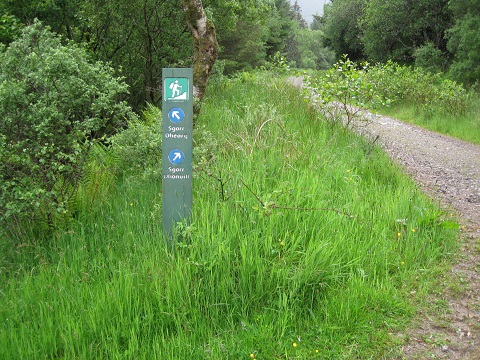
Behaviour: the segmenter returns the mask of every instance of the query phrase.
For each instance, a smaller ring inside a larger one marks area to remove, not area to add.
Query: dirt
[[[413,326],[400,336],[404,344],[397,359],[450,359],[475,360],[480,359],[480,146],[469,143],[440,134],[384,116],[363,112],[363,120],[353,127],[365,136],[380,144],[393,160],[403,168],[419,184],[421,188],[443,207],[459,216],[461,225],[460,252],[443,279],[439,279],[439,289],[428,297],[429,308],[418,314]],[[288,80],[295,86],[302,87],[302,78],[292,78]]]

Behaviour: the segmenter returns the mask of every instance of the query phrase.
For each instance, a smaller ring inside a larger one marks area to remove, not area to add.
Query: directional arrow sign
[[[174,150],[171,150],[168,156],[169,161],[173,164],[176,165],[177,165],[183,162],[185,158],[185,156],[183,152],[181,150],[177,149],[172,149]]]
[[[185,116],[185,115],[184,111],[180,108],[173,108],[169,111],[168,116],[169,120],[174,123],[178,123],[182,122]]]

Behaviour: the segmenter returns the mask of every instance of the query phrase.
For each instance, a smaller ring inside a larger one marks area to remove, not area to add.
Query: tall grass
[[[303,101],[302,95],[281,81],[255,73],[236,78],[212,83],[196,129],[194,208],[190,225],[178,224],[175,250],[167,250],[161,234],[161,184],[158,176],[125,173],[110,182],[107,198],[88,199],[89,206],[78,206],[72,226],[47,240],[2,239],[2,249],[11,249],[0,258],[0,359],[82,358],[167,359],[324,359],[388,357],[395,353],[395,339],[389,334],[400,329],[414,313],[409,292],[423,290],[420,284],[455,248],[455,233],[440,211],[372,144],[325,121]]]

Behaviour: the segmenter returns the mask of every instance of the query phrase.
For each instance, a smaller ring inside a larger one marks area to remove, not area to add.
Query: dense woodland
[[[312,24],[308,25],[302,16],[302,10],[296,2],[292,3],[288,0],[204,0],[203,5],[208,17],[214,22],[218,44],[218,59],[215,71],[226,75],[263,66],[279,55],[284,56],[292,67],[307,69],[327,69],[345,53],[351,60],[366,60],[372,62],[384,62],[388,60],[424,67],[432,71],[447,71],[452,78],[470,84],[475,83],[480,76],[480,0],[394,0],[386,2],[379,0],[333,0],[325,6],[324,16],[315,16]],[[109,62],[126,80],[130,88],[129,103],[137,110],[147,103],[158,104],[161,72],[162,67],[182,67],[191,65],[193,49],[191,35],[187,27],[181,0],[88,1],[76,0],[1,0],[0,5],[0,41],[7,44],[20,34],[22,27],[38,19],[64,38],[84,45],[95,59]]]

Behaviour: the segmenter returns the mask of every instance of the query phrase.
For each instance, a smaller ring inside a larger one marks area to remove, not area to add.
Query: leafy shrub
[[[434,73],[441,72],[445,69],[446,63],[447,62],[441,50],[436,47],[433,43],[430,42],[416,49],[414,53],[415,61],[415,66],[423,69],[426,71]]]
[[[345,114],[347,118],[343,125],[349,126],[354,118],[361,113],[362,110],[367,109],[373,110],[382,105],[388,105],[390,102],[388,95],[378,91],[376,84],[370,81],[367,76],[370,66],[368,63],[358,64],[349,60],[345,55],[341,60],[336,63],[333,68],[317,77],[309,79],[309,84],[314,90],[317,95],[318,103],[323,110],[327,112],[328,117],[337,120],[338,116],[337,111],[340,111]]]
[[[290,65],[287,60],[285,56],[282,56],[280,52],[276,52],[273,56],[270,57],[270,61],[263,67],[268,70],[273,71],[280,73],[287,73],[290,69]]]
[[[116,172],[123,175],[133,174],[137,175],[161,171],[161,151],[162,147],[161,110],[153,105],[148,105],[146,110],[143,113],[142,119],[129,122],[128,126],[129,127],[109,138],[110,148],[111,155],[115,158]]]
[[[62,45],[61,39],[37,22],[23,30],[22,35],[0,54],[0,222],[11,220],[17,221],[26,216],[47,220],[50,225],[55,214],[67,212],[67,202],[75,193],[90,148],[95,141],[112,133],[128,119],[136,117],[125,102],[119,101],[119,96],[128,90],[122,79],[115,77],[113,69],[99,62],[91,63],[85,50],[73,44]]]
[[[151,125],[147,125],[139,121],[129,123],[128,128],[110,138],[111,150],[116,160],[117,172],[123,175],[133,174],[137,175],[146,173],[144,171],[151,171],[154,167],[161,171],[161,159],[162,137],[161,127],[159,124]]]
[[[367,74],[367,80],[373,84],[379,93],[394,100],[396,102],[406,102],[415,104],[427,114],[435,111],[439,111],[454,114],[464,113],[468,110],[470,95],[463,86],[453,81],[443,78],[440,73],[432,73],[422,68],[414,68],[397,64],[390,61],[385,64],[379,64],[370,68]]]

